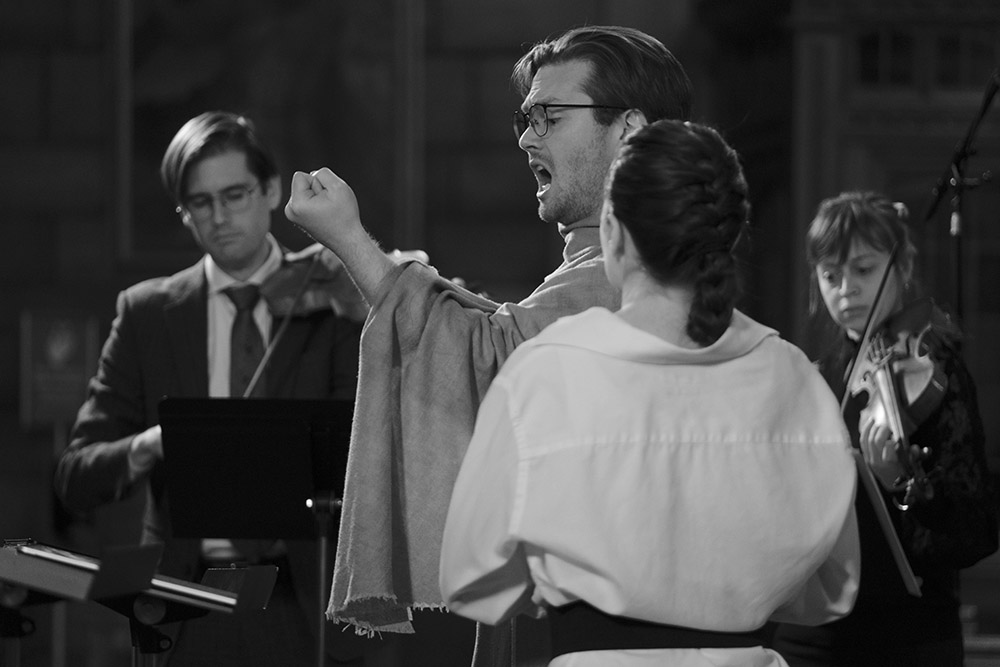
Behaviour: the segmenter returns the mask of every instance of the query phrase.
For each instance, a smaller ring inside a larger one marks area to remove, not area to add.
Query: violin
[[[861,412],[861,420],[872,419],[876,425],[886,426],[894,443],[894,450],[903,473],[892,484],[890,491],[902,495],[902,501],[895,501],[898,509],[907,510],[913,503],[933,498],[932,476],[938,471],[925,472],[925,462],[932,453],[930,448],[910,442],[909,438],[926,419],[940,406],[948,386],[948,378],[941,364],[934,360],[933,350],[927,335],[935,326],[947,326],[948,320],[930,299],[920,299],[908,305],[887,319],[878,330],[863,338],[849,375],[846,395],[867,397]]]
[[[279,269],[266,279],[261,286],[261,295],[275,318],[302,316],[331,309],[339,316],[359,322],[366,320],[369,306],[348,275],[340,259],[331,251],[320,244],[316,243],[300,251],[286,254]]]
[[[299,251],[286,254],[279,269],[265,280],[261,287],[261,294],[275,319],[302,316],[331,309],[339,316],[358,322],[365,322],[369,311],[369,305],[348,274],[343,264],[334,252],[317,242]],[[427,253],[420,250],[394,250],[386,254],[397,263],[409,259],[415,259],[424,263],[429,261]]]

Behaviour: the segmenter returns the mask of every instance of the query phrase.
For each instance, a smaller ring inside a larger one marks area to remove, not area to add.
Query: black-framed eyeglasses
[[[627,111],[630,107],[588,104],[532,104],[526,113],[516,109],[513,114],[513,127],[516,137],[520,138],[529,126],[538,137],[544,137],[549,127],[549,121],[547,113],[547,108],[598,109],[612,109]]]
[[[258,187],[260,183],[254,183],[249,185],[243,184],[227,187],[215,194],[202,194],[194,195],[185,199],[181,206],[176,209],[178,213],[185,212],[194,220],[198,222],[204,222],[211,219],[214,213],[214,203],[217,199],[225,210],[231,213],[241,213],[248,209],[253,193]]]

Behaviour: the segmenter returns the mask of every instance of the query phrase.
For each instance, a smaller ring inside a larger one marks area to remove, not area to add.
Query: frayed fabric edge
[[[381,637],[382,633],[415,634],[412,624],[412,610],[448,612],[447,608],[444,604],[422,603],[413,604],[398,610],[400,619],[395,622],[379,622],[363,619],[367,616],[389,616],[385,613],[367,614],[355,611],[354,615],[345,614],[344,610],[338,611],[327,609],[326,618],[334,624],[344,626],[341,631],[347,631],[348,626],[353,627],[356,634],[370,638]],[[376,601],[395,604],[395,599],[391,597],[369,598],[363,603],[356,602],[347,606],[351,607],[364,606]],[[405,621],[402,617],[405,609]]]

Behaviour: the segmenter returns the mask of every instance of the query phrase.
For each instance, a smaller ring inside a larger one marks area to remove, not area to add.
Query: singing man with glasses
[[[336,620],[378,630],[410,631],[412,608],[443,607],[438,577],[441,537],[455,477],[470,439],[479,403],[495,375],[515,347],[558,318],[598,305],[617,311],[621,298],[604,277],[598,230],[605,175],[625,138],[638,127],[661,118],[687,119],[690,111],[691,86],[683,67],[660,41],[636,29],[612,26],[586,26],[534,45],[515,65],[512,79],[524,100],[513,118],[516,138],[537,181],[538,212],[543,221],[554,225],[565,241],[564,259],[535,291],[519,303],[495,303],[465,291],[420,262],[393,265],[369,237],[360,220],[357,203],[350,187],[329,169],[294,174],[286,214],[342,259],[372,308],[364,333],[355,423],[329,615]],[[487,646],[487,627],[482,626],[477,658],[503,661],[509,643]]]
[[[282,186],[275,161],[249,118],[218,110],[201,114],[184,124],[170,142],[161,162],[161,181],[177,205],[178,215],[205,254],[197,263],[170,276],[146,280],[118,294],[117,314],[66,450],[58,461],[55,490],[68,508],[82,513],[140,491],[147,495],[142,541],[165,544],[159,573],[198,582],[205,568],[236,562],[277,564],[279,576],[266,611],[241,614],[210,614],[167,629],[175,644],[158,665],[317,665],[318,585],[316,545],[304,540],[242,546],[220,537],[207,541],[173,538],[166,510],[166,496],[185,492],[183,488],[166,488],[158,404],[163,397],[355,398],[360,323],[338,316],[330,307],[290,318],[251,394],[247,370],[255,368],[283,319],[273,315],[259,290],[289,267],[287,255],[270,233],[272,214],[282,201]],[[363,651],[379,649],[379,642],[365,642],[349,633],[328,633],[329,664],[365,664]],[[226,470],[218,470],[218,484],[226,484]],[[244,350],[251,356],[249,365],[241,361]],[[261,493],[269,492],[262,479]]]

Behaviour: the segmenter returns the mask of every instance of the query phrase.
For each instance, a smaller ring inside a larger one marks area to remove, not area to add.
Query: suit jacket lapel
[[[174,275],[167,284],[168,296],[164,307],[168,341],[175,355],[174,364],[177,372],[182,394],[194,397],[208,397],[207,336],[208,327],[207,314],[207,285],[204,272],[203,259],[191,267]]]

